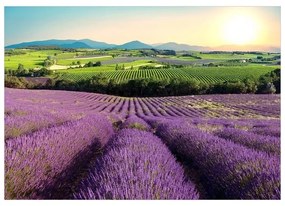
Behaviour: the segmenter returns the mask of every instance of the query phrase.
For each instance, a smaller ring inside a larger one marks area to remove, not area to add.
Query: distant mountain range
[[[111,44],[103,42],[95,41],[89,39],[73,40],[62,40],[50,39],[52,40],[35,41],[29,42],[25,42],[6,46],[5,48],[23,48],[37,46],[53,46],[63,48],[78,48],[101,49],[110,49],[114,48],[119,49],[157,49],[164,50],[187,51],[261,51],[276,52],[280,52],[280,48],[275,47],[271,47],[251,45],[242,46],[232,45],[226,45],[218,47],[207,47],[199,46],[184,44],[180,44],[173,42],[149,45],[139,41],[132,41],[121,45]]]
[[[190,50],[195,51],[203,51],[212,50],[208,47],[198,46],[194,46],[190,45],[192,46],[185,44],[180,44],[173,42],[169,42],[167,43],[159,44],[155,46],[156,49],[160,49],[163,50],[167,49],[172,50],[181,51],[185,50],[186,51]]]

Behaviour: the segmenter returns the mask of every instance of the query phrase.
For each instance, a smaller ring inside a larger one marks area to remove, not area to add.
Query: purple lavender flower
[[[199,197],[194,185],[190,182],[185,180],[183,168],[175,161],[175,159],[161,140],[151,133],[134,129],[123,129],[115,136],[102,157],[96,160],[90,169],[88,176],[82,181],[78,192],[74,194],[74,199],[198,199]]]
[[[186,161],[191,161],[202,172],[204,180],[204,185],[206,185],[210,194],[215,198],[230,199],[280,199],[280,158],[277,156],[272,156],[262,152],[258,152],[232,142],[212,135],[204,132],[187,124],[183,124],[180,122],[171,121],[160,125],[157,129],[157,135],[162,138],[172,151]]]
[[[151,129],[151,127],[142,119],[134,115],[130,115],[122,125],[122,128],[131,128],[129,129],[133,128],[141,130],[150,131]]]
[[[98,144],[99,148],[106,144],[113,133],[112,125],[103,116],[97,115],[91,115],[80,120],[66,123],[60,126],[50,128],[46,128],[30,134],[7,140],[5,146],[5,199],[39,198],[39,193],[52,185],[55,178],[74,162],[73,161],[81,151],[89,147],[94,144]],[[80,161],[85,161],[84,159]]]
[[[234,142],[248,147],[257,150],[263,151],[274,154],[279,155],[280,155],[280,139],[268,136],[264,136],[255,134],[245,131],[232,128],[227,128],[225,129],[217,132],[214,134],[222,138],[230,140]]]

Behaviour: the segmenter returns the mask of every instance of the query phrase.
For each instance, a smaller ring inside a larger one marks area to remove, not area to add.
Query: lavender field
[[[130,98],[92,93],[48,90],[30,90],[5,88],[5,199],[184,199],[188,200],[207,199],[280,199],[280,95],[265,95],[246,94],[181,96],[173,97]]]

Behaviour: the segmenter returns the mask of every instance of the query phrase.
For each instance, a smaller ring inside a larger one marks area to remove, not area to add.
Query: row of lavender
[[[34,198],[55,198],[54,190],[62,192],[62,188],[73,187],[67,191],[77,199],[197,199],[199,195],[194,184],[189,181],[192,177],[185,177],[182,168],[159,138],[163,140],[175,155],[184,161],[192,163],[198,172],[205,175],[203,183],[212,198],[280,199],[280,120],[241,119],[237,120],[188,118],[189,110],[173,107],[171,101],[183,102],[186,97],[168,98],[158,98],[153,102],[154,98],[142,99],[133,99],[85,93],[51,92],[18,94],[18,90],[8,90],[5,100],[5,143],[5,199]],[[93,162],[89,168],[88,174],[73,171],[87,165],[89,161]],[[111,138],[114,132],[110,120],[118,122],[123,121],[123,124],[114,124],[115,129],[124,129]],[[171,110],[167,111],[169,115],[162,115],[161,105],[167,105]],[[102,147],[108,145],[102,156],[97,159]],[[76,185],[68,183],[69,179],[76,179]],[[40,105],[40,109],[36,109],[35,105]],[[191,102],[193,108],[198,106]],[[140,166],[145,164],[144,171]],[[225,176],[221,173],[225,168]],[[140,133],[137,129],[146,131]],[[148,107],[150,112],[145,114]],[[79,100],[78,96],[85,96]],[[142,105],[149,105],[145,109]],[[176,115],[179,111],[182,115]],[[153,135],[155,131],[157,136]],[[12,131],[17,128],[16,132]]]
[[[113,135],[113,128],[111,123],[102,115],[91,115],[84,118],[65,123],[59,126],[50,127],[44,128],[35,132],[15,138],[5,140],[5,199],[48,198],[52,195],[52,190],[60,185],[65,183],[60,181],[69,179],[68,175],[72,174],[72,169],[76,169],[87,161],[85,155],[91,152],[95,152],[99,150],[107,143],[109,138]]]
[[[233,199],[280,199],[280,139],[275,137],[247,135],[242,130],[230,129],[219,130],[215,132],[216,135],[203,131],[185,121],[148,120],[152,125],[157,126],[156,134],[166,143],[170,150],[184,161],[192,164],[202,175],[201,180],[212,198]],[[273,141],[267,141],[270,137]],[[241,137],[245,135],[245,138]]]
[[[131,116],[120,126],[122,130],[109,141],[114,132],[110,121],[102,115],[89,115],[80,119],[67,122],[57,126],[43,128],[29,134],[13,138],[6,139],[5,150],[5,199],[43,199],[58,198],[95,199],[198,199],[199,195],[194,184],[185,177],[182,166],[177,163],[174,157],[160,139],[151,133],[151,127],[141,119],[135,116]],[[73,171],[87,164],[91,160],[96,162],[89,167],[90,173],[86,175]],[[103,155],[97,159],[98,153],[107,143],[108,145]],[[73,193],[73,197],[65,191],[67,187],[74,187],[67,190]],[[60,192],[62,196],[57,196],[54,192]],[[79,175],[74,181],[74,173]],[[92,154],[88,157],[84,154]],[[73,184],[67,182],[72,180]]]
[[[156,117],[182,117],[201,118],[201,117],[210,118],[279,118],[280,110],[280,95],[214,95],[171,97],[149,98],[127,98],[90,93],[80,92],[54,91],[38,91],[10,89],[6,88],[5,91],[7,98],[5,98],[5,105],[12,104],[16,106],[21,106],[32,107],[35,105],[41,105],[42,108],[58,110],[61,109],[67,109],[71,111],[79,110],[83,112],[95,113],[100,112],[104,112],[118,114],[124,117],[128,116],[130,114],[135,114],[139,116]]]
[[[183,168],[178,164],[173,156],[160,139],[149,132],[143,131],[136,129],[123,129],[117,134],[107,148],[103,156],[95,161],[91,167],[88,176],[82,180],[79,190],[74,195],[74,199],[162,199],[199,199],[199,195],[194,184],[185,178]],[[134,124],[138,124],[136,121]]]
[[[89,174],[81,181],[78,192],[74,193],[74,198],[79,199],[195,199],[199,197],[194,185],[185,178],[182,169],[159,139],[151,133],[152,129],[146,122],[135,116],[129,116],[120,128],[136,128],[134,129],[124,129],[117,134],[109,144],[104,155],[91,166]],[[179,154],[184,158],[192,158],[205,175],[212,171],[210,178],[204,184],[213,189],[214,196],[218,194],[223,198],[278,199],[280,190],[276,184],[280,182],[278,169],[271,174],[269,168],[278,168],[280,163],[277,157],[273,158],[269,155],[255,152],[228,141],[224,142],[191,126],[193,122],[183,120],[176,122],[163,119],[149,121],[154,127],[158,126],[157,133],[168,145],[173,152]],[[87,136],[93,121],[102,130],[101,135],[108,137],[99,141],[103,145],[107,143],[112,131],[109,124],[98,124],[98,119],[103,120],[103,116],[90,117],[60,126],[42,130],[31,135],[9,140],[6,145],[7,156],[13,156],[5,159],[10,161],[5,162],[7,176],[5,189],[7,198],[43,198],[50,197],[46,186],[54,184],[54,179],[60,172],[68,167],[77,154],[93,142],[90,135],[82,144],[83,139],[77,139],[84,136],[87,128]],[[247,179],[249,185],[258,178],[263,177],[256,183],[258,188],[245,194],[232,194],[233,188],[246,188],[243,178],[254,176],[255,180]],[[216,164],[222,169],[233,163],[237,164],[229,169],[229,177],[221,181],[218,171],[211,167],[209,171],[209,165]],[[204,144],[205,147],[191,154],[186,153],[196,145]],[[276,190],[277,194],[272,195],[268,190],[264,191],[264,187]],[[271,178],[273,173],[274,182],[269,186],[266,178]],[[235,154],[240,155],[240,151],[244,153],[237,162]],[[257,162],[257,166],[251,172],[253,161]],[[27,165],[26,158],[35,160]],[[241,159],[246,157],[248,162],[242,163]],[[202,159],[207,159],[210,163],[205,162],[199,163]],[[62,156],[62,151],[71,152],[66,155]],[[78,131],[84,125],[84,133]],[[67,147],[62,147],[62,141],[65,141]],[[262,162],[266,162],[270,165],[258,165]],[[140,132],[136,129],[145,130],[149,132]],[[221,156],[218,160],[213,154]],[[66,143],[67,136],[72,138]],[[232,148],[225,151],[221,146],[227,148]],[[18,168],[22,168],[20,177]],[[228,184],[228,188],[219,187]],[[217,145],[213,145],[213,141],[217,141]],[[106,129],[110,131],[103,135]],[[205,155],[205,150],[211,152]],[[81,157],[80,162],[85,162]],[[236,172],[239,167],[241,172]],[[230,182],[235,181],[235,186]],[[279,139],[272,136],[271,139]],[[174,148],[179,147],[178,152]],[[244,174],[236,174],[244,171]],[[193,139],[190,143],[188,138]],[[211,177],[217,176],[215,180]],[[76,126],[75,122],[80,124]],[[220,153],[222,151],[226,154]]]

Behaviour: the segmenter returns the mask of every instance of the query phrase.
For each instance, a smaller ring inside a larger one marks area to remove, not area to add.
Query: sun
[[[258,35],[258,24],[255,19],[248,15],[244,15],[243,14],[239,15],[235,15],[230,17],[226,19],[223,30],[223,39],[229,44],[236,44],[241,45],[253,43],[256,39]]]

